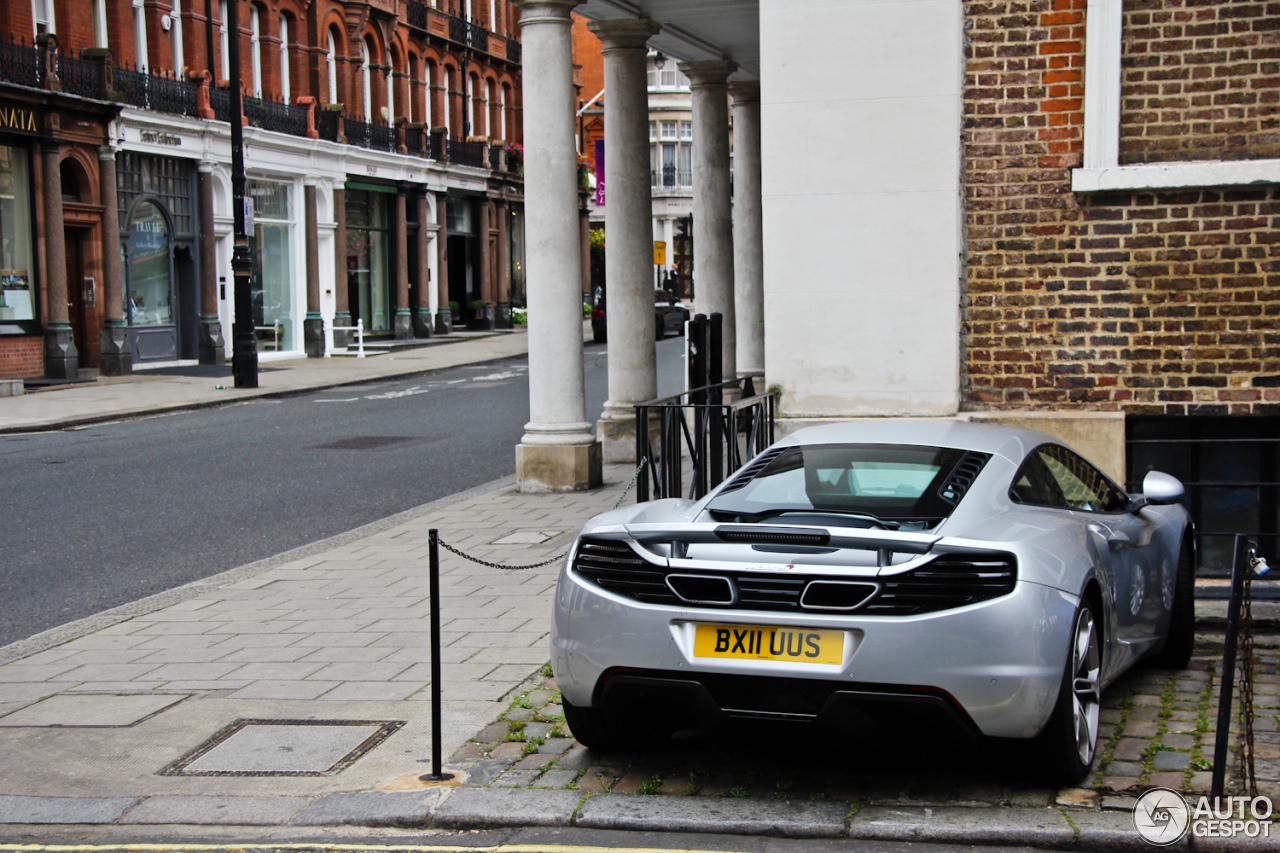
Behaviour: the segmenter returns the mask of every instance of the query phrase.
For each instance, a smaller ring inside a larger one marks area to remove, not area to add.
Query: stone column
[[[318,208],[316,183],[314,178],[308,177],[304,180],[305,256],[307,283],[307,303],[303,329],[304,347],[308,358],[322,358],[325,351],[323,321],[320,310]]]
[[[198,166],[200,278],[200,310],[198,340],[198,359],[200,364],[219,365],[225,364],[226,356],[218,310],[218,283],[216,245],[216,234],[214,220],[214,184],[213,177],[214,161],[202,159]]]
[[[416,236],[417,254],[417,304],[413,310],[413,333],[415,338],[430,338],[433,334],[430,306],[430,290],[431,286],[429,256],[431,249],[429,214],[429,202],[426,195],[422,194],[416,199],[418,228]]]
[[[693,125],[693,197],[694,259],[697,310],[707,315],[718,312],[723,317],[722,362],[725,379],[736,377],[736,315],[734,303],[734,265],[729,159],[727,79],[738,67],[733,61],[710,60],[678,64],[690,80],[692,95]]]
[[[332,345],[336,350],[348,346],[352,338],[352,333],[348,331],[339,331],[336,327],[352,326],[352,319],[349,309],[348,278],[346,262],[347,248],[347,235],[345,197],[345,188],[339,185],[334,187],[333,196],[335,227],[334,237],[335,247],[335,313],[333,323],[334,328]]]
[[[586,490],[601,483],[601,449],[586,418],[583,360],[578,184],[573,122],[574,104],[570,12],[580,0],[514,0],[520,10],[524,77],[538,84],[524,88],[524,121],[527,258],[527,284],[529,315],[530,419],[516,454],[517,484],[524,493]]]
[[[435,330],[438,335],[447,335],[452,333],[454,320],[449,305],[449,286],[447,240],[448,234],[447,219],[448,193],[438,193],[436,197],[436,210],[438,227],[436,236],[437,248],[437,311],[435,321]]]
[[[121,238],[119,225],[116,177],[115,152],[110,146],[101,146],[99,150],[100,195],[103,207],[102,225],[104,296],[104,320],[101,338],[101,352],[100,369],[103,376],[125,375],[131,373],[131,353],[123,311],[123,283],[121,263]]]
[[[500,201],[495,203],[497,226],[497,264],[496,277],[497,303],[495,313],[495,321],[498,328],[509,329],[513,327],[510,302],[510,272],[509,215],[507,203]]]
[[[479,299],[488,304],[479,317],[481,327],[491,329],[493,325],[494,293],[492,264],[493,258],[490,242],[491,217],[489,199],[481,197],[477,202],[478,219],[477,224],[478,249],[477,270],[479,277]]]
[[[732,99],[734,146],[733,231],[734,261],[734,285],[737,345],[736,350],[737,376],[764,372],[763,230],[762,226],[760,103],[760,85],[757,80],[731,83],[729,89]],[[734,376],[726,372],[726,379]]]
[[[657,396],[654,301],[652,204],[648,133],[648,96],[646,76],[646,41],[660,30],[658,23],[645,19],[619,19],[589,23],[589,29],[601,39],[603,50],[605,99],[605,180],[607,191],[605,211],[608,248],[606,255],[608,368],[608,397],[597,429],[606,463],[635,463],[636,423],[634,406]]]
[[[79,374],[78,352],[75,346],[70,323],[66,271],[66,254],[60,171],[60,142],[47,140],[42,143],[43,187],[42,199],[44,216],[45,270],[47,309],[44,349],[45,378],[53,379],[77,379]]]
[[[394,229],[395,237],[395,303],[394,338],[399,340],[412,338],[412,320],[408,297],[408,277],[407,208],[406,190],[402,186],[396,196]]]

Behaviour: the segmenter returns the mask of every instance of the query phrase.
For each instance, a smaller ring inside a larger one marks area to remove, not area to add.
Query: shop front
[[[249,179],[245,188],[253,203],[253,226],[248,238],[253,263],[250,286],[258,353],[296,352],[301,350],[300,329],[305,305],[298,293],[296,272],[300,266],[297,261],[295,232],[297,225],[292,184],[259,179]]]
[[[394,299],[391,259],[393,237],[390,214],[397,190],[393,186],[347,182],[346,187],[346,284],[352,325],[362,320],[365,334],[388,335],[393,333]]]
[[[42,375],[43,330],[37,296],[33,190],[34,128],[38,126],[35,111],[10,109],[25,114],[5,129],[20,131],[0,134],[0,378],[21,378]],[[32,128],[32,137],[21,133],[21,128]]]

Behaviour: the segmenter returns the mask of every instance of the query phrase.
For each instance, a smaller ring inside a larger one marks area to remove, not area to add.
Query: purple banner
[[[595,149],[596,193],[595,203],[597,207],[604,207],[606,203],[605,172],[605,155],[604,140],[599,139],[594,142]]]

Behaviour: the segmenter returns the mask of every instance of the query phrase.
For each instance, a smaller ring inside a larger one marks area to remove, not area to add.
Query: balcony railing
[[[484,153],[485,144],[481,142],[472,142],[450,139],[447,142],[448,161],[461,165],[472,166],[479,168],[486,168]]]
[[[87,60],[68,55],[58,55],[57,60],[57,74],[64,92],[88,98],[102,98],[104,94],[103,79],[103,65],[101,61]]]
[[[467,26],[467,43],[471,48],[488,52],[488,31],[481,26],[470,21]]]
[[[350,117],[344,117],[344,133],[348,143],[370,149],[388,151],[394,151],[396,147],[396,133],[393,127],[383,124],[358,120]]]
[[[305,137],[308,129],[307,112],[305,107],[290,105],[281,101],[245,96],[243,100],[243,108],[246,121],[252,126],[271,131]]]
[[[659,170],[651,170],[651,189],[659,190],[688,189],[692,187],[692,174],[690,170],[679,170],[673,166],[667,166]]]
[[[178,79],[166,73],[157,73],[138,69],[126,64],[115,68],[112,75],[113,87],[120,101],[135,107],[177,115],[197,116],[199,85]]]
[[[406,24],[411,27],[423,30],[427,30],[427,7],[422,3],[417,0],[405,0],[406,14]]]
[[[508,39],[506,47],[506,56],[508,61],[517,64],[521,63],[521,43],[513,39]]]
[[[219,121],[229,122],[231,114],[230,91],[228,87],[210,87],[210,100],[215,119]]]
[[[325,140],[336,143],[339,138],[340,121],[342,117],[340,112],[329,109],[318,111],[316,124],[319,138]]]
[[[11,34],[8,42],[0,42],[0,79],[7,83],[36,88],[41,87],[43,79],[42,52],[37,46],[28,44],[23,40],[15,40]]]

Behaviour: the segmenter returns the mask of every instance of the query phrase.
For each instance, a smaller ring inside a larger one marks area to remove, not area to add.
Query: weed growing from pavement
[[[1134,706],[1132,687],[1129,687],[1118,706],[1122,716],[1116,723],[1112,732],[1100,751],[1095,763],[1098,768],[1095,774],[1095,787],[1101,786],[1103,782],[1105,771],[1113,759],[1116,746],[1123,734]]]
[[[660,793],[663,779],[659,774],[654,776],[640,783],[636,791],[637,794],[646,795],[656,795]]]
[[[684,792],[685,796],[697,796],[703,789],[710,776],[709,772],[703,771],[692,771]]]
[[[527,742],[523,750],[524,755],[529,755],[537,752],[539,747],[545,742],[545,738],[541,737],[535,737]]]
[[[788,779],[784,779],[776,782],[775,786],[776,790],[773,797],[780,799],[788,799],[794,784],[794,780]]]
[[[1163,744],[1162,739],[1168,731],[1168,722],[1172,715],[1175,698],[1175,686],[1176,674],[1171,674],[1165,682],[1160,695],[1160,703],[1157,715],[1157,728],[1156,733],[1151,742],[1142,754],[1142,770],[1139,780],[1139,785],[1144,787],[1148,784],[1150,775],[1154,770],[1154,763],[1155,755],[1161,751],[1177,752],[1174,748]]]
[[[532,709],[533,707],[526,694],[520,694],[511,703],[513,707],[528,709]]]
[[[720,794],[719,797],[730,798],[743,798],[747,797],[747,792],[746,787],[739,785],[728,789]]]

